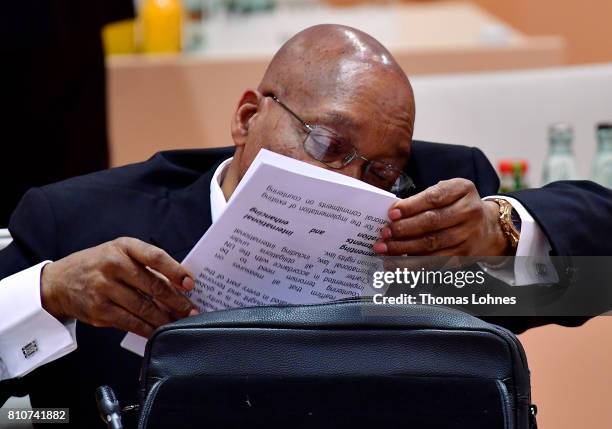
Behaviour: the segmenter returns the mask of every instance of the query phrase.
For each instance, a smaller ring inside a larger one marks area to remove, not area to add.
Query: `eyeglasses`
[[[390,192],[401,198],[410,195],[414,189],[414,185],[412,179],[399,169],[392,165],[378,161],[370,160],[360,155],[352,144],[330,129],[319,125],[312,125],[305,122],[274,95],[266,95],[269,97],[295,118],[301,125],[306,134],[303,144],[305,152],[314,159],[321,162],[333,169],[342,169],[356,159],[361,159],[365,161],[361,180],[379,188]]]

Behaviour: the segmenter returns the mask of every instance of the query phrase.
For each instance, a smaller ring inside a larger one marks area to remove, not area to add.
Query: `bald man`
[[[4,318],[0,343],[5,393],[29,392],[33,406],[71,407],[71,421],[77,427],[94,427],[98,421],[92,394],[97,386],[108,383],[116,388],[124,403],[135,401],[140,358],[118,346],[126,330],[148,337],[156,327],[196,312],[183,293],[195,285],[192,276],[178,263],[218,217],[261,147],[392,190],[409,173],[417,191],[389,208],[389,221],[373,249],[381,255],[509,255],[526,248],[545,259],[550,249],[557,254],[610,254],[610,244],[585,240],[589,225],[598,225],[600,234],[612,236],[608,213],[612,213],[610,192],[592,183],[563,183],[494,200],[481,200],[481,196],[496,194],[499,183],[493,169],[479,149],[412,141],[415,112],[414,100],[409,80],[386,49],[370,36],[348,27],[325,25],[304,30],[286,43],[274,57],[258,88],[245,91],[230,122],[234,148],[161,152],[145,162],[77,178],[29,191],[13,214],[10,229],[15,241],[0,255],[0,314]],[[530,236],[510,235],[500,221],[500,207],[504,200],[520,211],[520,223],[529,224]],[[165,275],[170,282],[163,282],[145,267],[150,267]],[[582,228],[567,228],[580,219]],[[588,209],[596,204],[600,211]]]

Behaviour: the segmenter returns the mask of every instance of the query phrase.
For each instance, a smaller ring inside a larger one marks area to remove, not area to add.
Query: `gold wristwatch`
[[[498,220],[502,230],[512,248],[515,249],[517,248],[520,236],[520,229],[515,226],[515,221],[513,218],[513,212],[514,210],[511,204],[507,200],[495,198],[494,200],[499,206],[499,215]],[[518,222],[520,226],[520,221],[518,221]]]

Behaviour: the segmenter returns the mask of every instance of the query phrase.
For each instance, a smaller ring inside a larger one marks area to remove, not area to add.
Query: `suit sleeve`
[[[472,153],[473,175],[473,181],[481,197],[483,197],[497,193],[499,189],[499,179],[495,170],[488,159],[480,149],[473,147],[471,149]]]
[[[522,190],[506,195],[519,201],[536,222],[551,247],[550,256],[561,256],[553,261],[560,279],[560,284],[571,285],[568,291],[576,294],[579,299],[586,300],[592,311],[588,313],[568,311],[568,315],[523,317],[492,318],[488,321],[500,324],[517,333],[533,327],[553,323],[565,326],[579,326],[595,315],[600,314],[612,308],[612,288],[605,279],[612,279],[612,264],[607,263],[608,258],[600,258],[612,256],[612,241],[607,238],[612,236],[612,191],[589,181],[563,181],[550,184],[541,188]],[[473,148],[473,155],[475,182],[481,197],[497,194],[499,183],[492,166],[480,150]],[[579,258],[582,256],[591,256],[591,258]]]
[[[75,349],[74,331],[54,318],[43,309],[40,302],[40,273],[45,261],[56,257],[55,228],[55,217],[51,206],[41,190],[35,188],[26,194],[13,214],[9,228],[14,241],[0,253],[0,307],[4,316],[0,322],[0,381],[0,404],[9,396],[25,393],[23,384],[19,378],[41,365],[58,358]]]
[[[13,213],[9,225],[9,230],[13,239],[12,243],[0,252],[0,280],[32,266],[45,260],[57,260],[56,222],[55,214],[49,201],[42,190],[35,187],[26,193]]]
[[[612,191],[597,184],[589,181],[562,181],[552,183],[542,188],[522,190],[508,194],[521,202],[540,226],[551,244],[553,255],[566,256],[612,256],[612,241],[608,239],[612,236]]]

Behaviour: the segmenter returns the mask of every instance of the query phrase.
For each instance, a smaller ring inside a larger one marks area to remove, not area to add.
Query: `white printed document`
[[[287,304],[312,304],[372,294],[368,280],[368,273],[381,269],[380,262],[372,251],[372,244],[378,239],[380,230],[388,221],[388,209],[398,199],[394,195],[351,177],[262,149],[259,153],[230,199],[223,214],[206,232],[182,262],[195,276],[195,287],[188,295],[200,311],[213,311],[237,307]],[[144,352],[145,339],[129,333],[121,344],[132,351]]]

